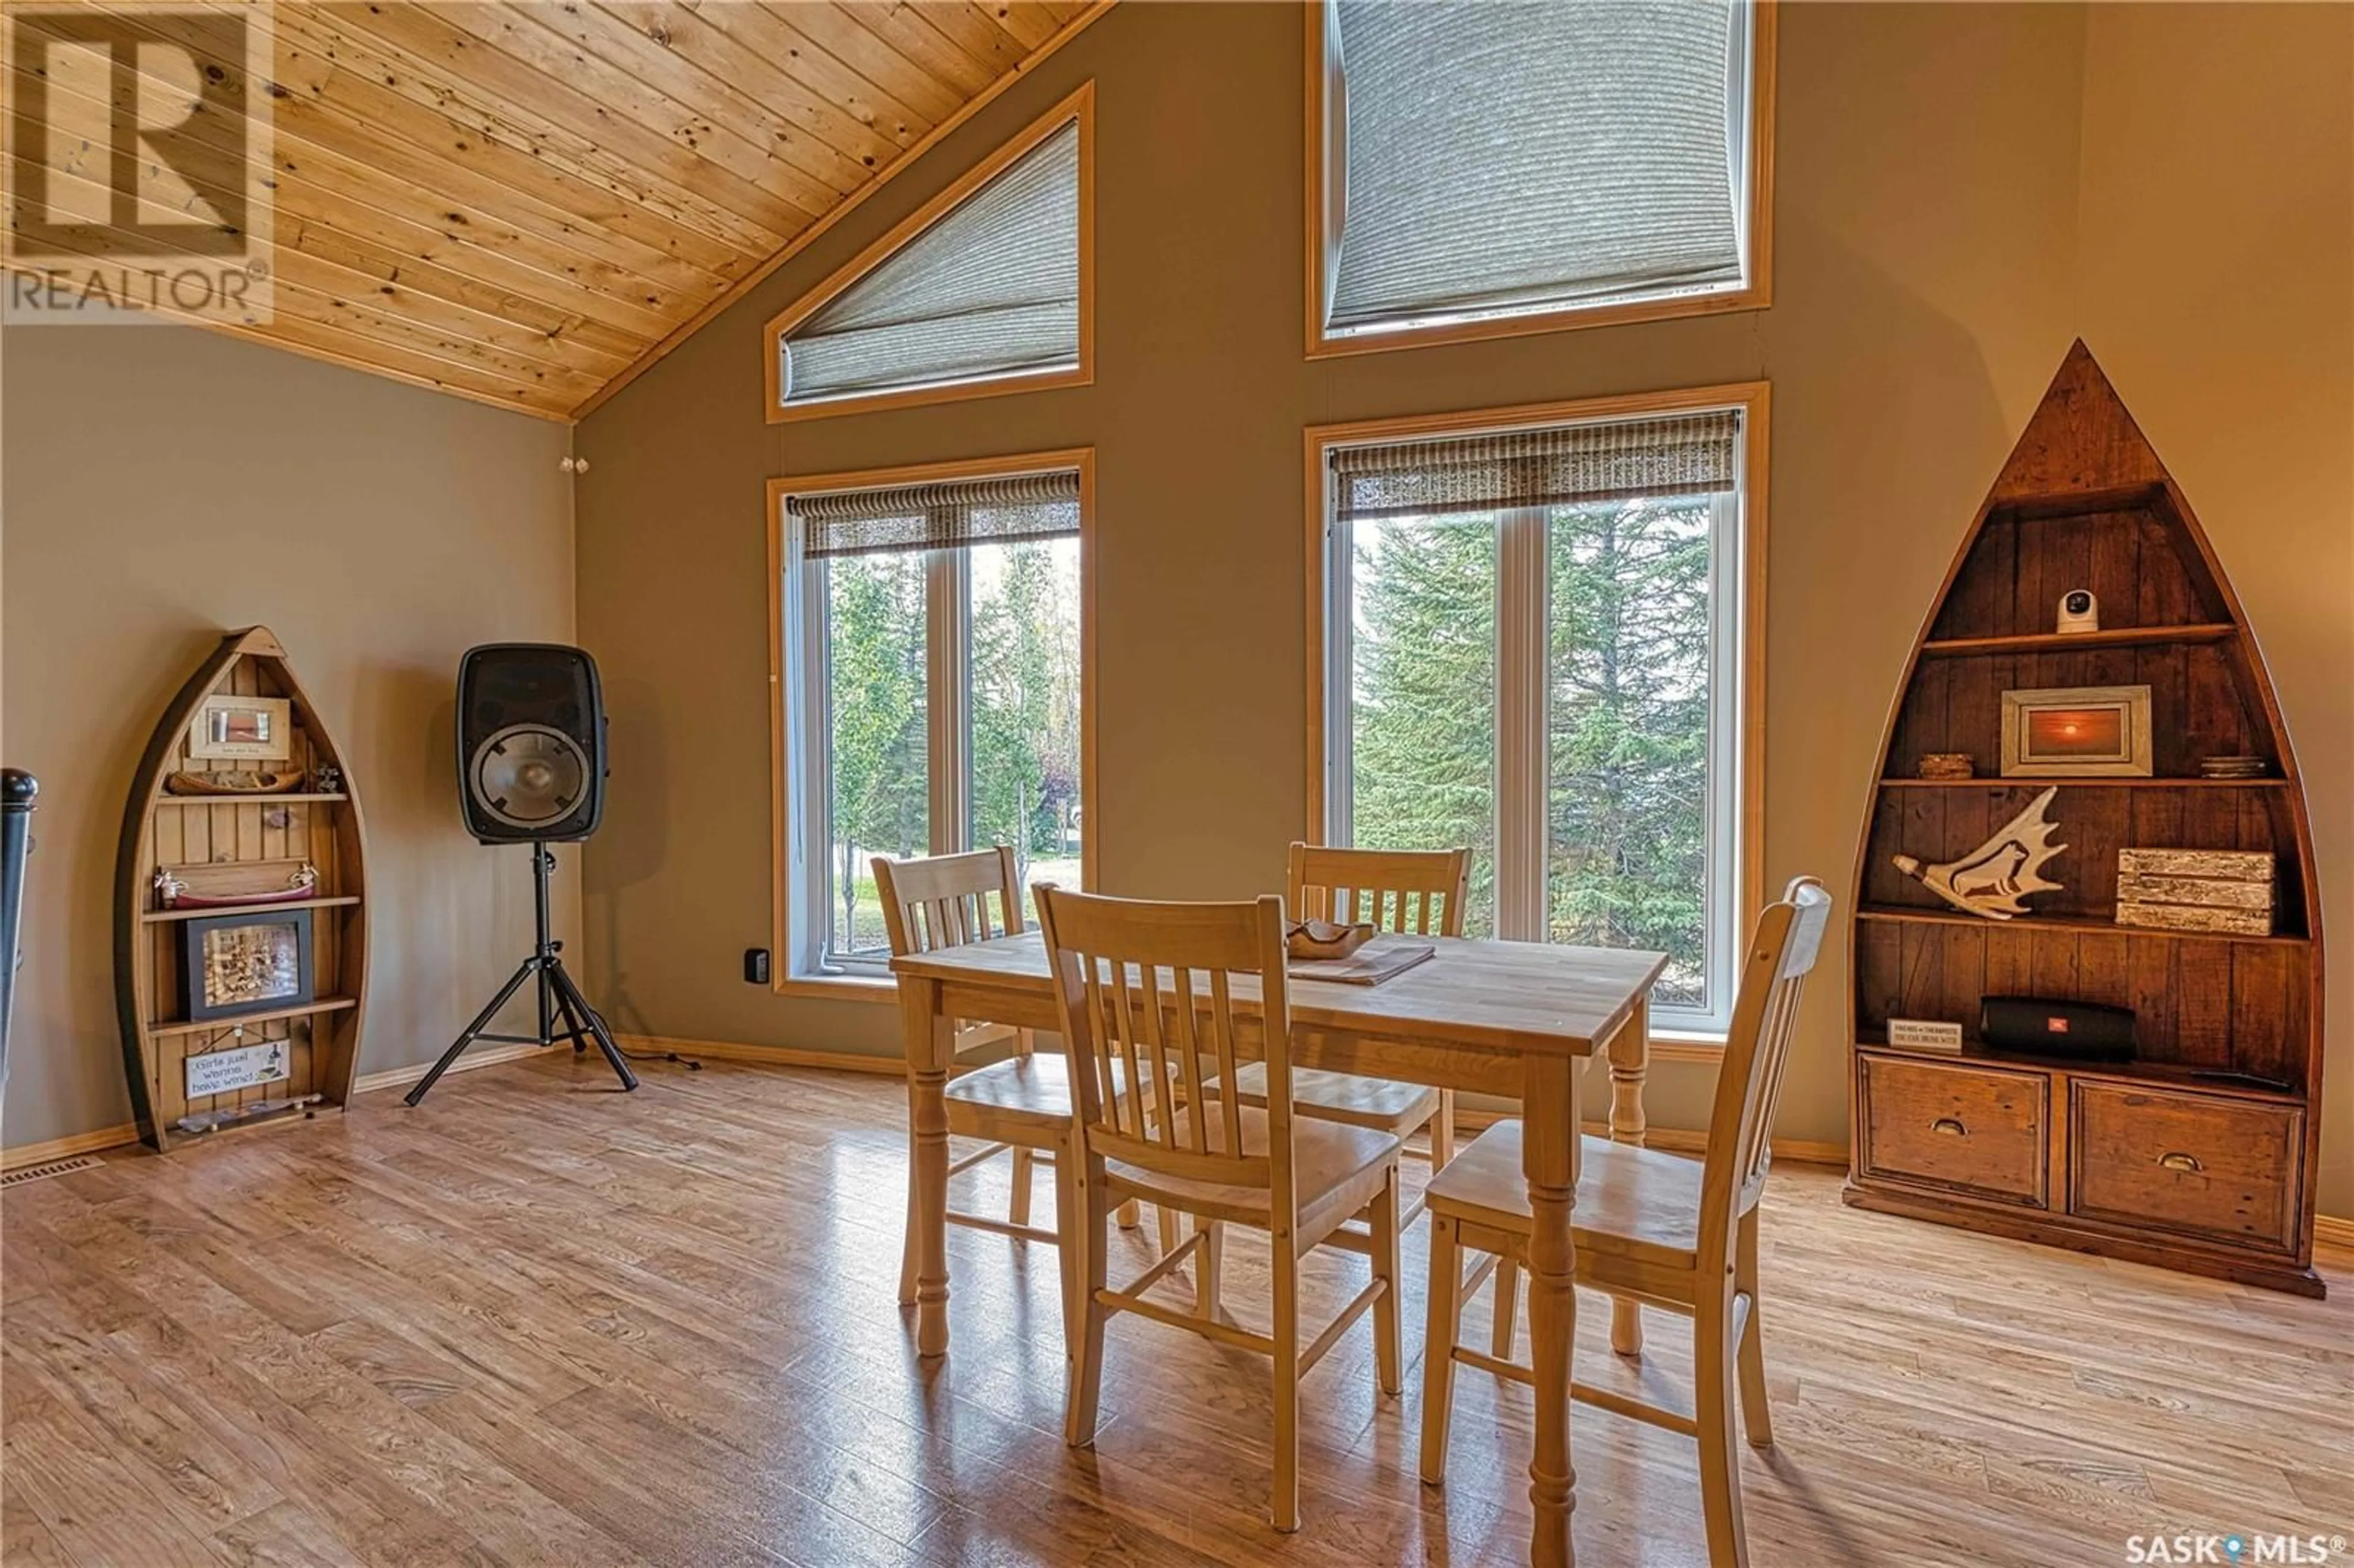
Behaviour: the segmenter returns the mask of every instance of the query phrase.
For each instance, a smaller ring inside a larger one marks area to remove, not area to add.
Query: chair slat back
[[[1269,1191],[1276,1213],[1287,1213],[1292,1202],[1290,1051],[1284,965],[1285,905],[1271,895],[1248,903],[1167,903],[1091,895],[1043,885],[1036,889],[1037,906],[1069,1054],[1074,1105],[1093,1153],[1156,1172]],[[1266,1065],[1267,1140],[1263,1152],[1244,1153],[1244,1108],[1235,1096],[1204,1094],[1210,1077],[1230,1084],[1243,1060],[1232,994],[1235,977],[1253,978],[1261,991],[1257,1033]],[[1182,1107],[1172,1103],[1171,1084],[1182,1086]]]
[[[1003,845],[966,853],[896,861],[877,855],[872,860],[892,951],[895,956],[906,956],[1022,932],[1024,918],[1012,849]],[[998,909],[993,925],[990,906],[992,894]]]
[[[1807,979],[1819,954],[1833,901],[1818,880],[1800,876],[1787,885],[1783,899],[1763,910],[1745,950],[1742,979],[1712,1107],[1702,1200],[1701,1246],[1712,1257],[1719,1247],[1730,1248],[1736,1224],[1758,1202],[1770,1161],[1771,1128]]]
[[[1372,924],[1383,930],[1454,937],[1462,936],[1470,859],[1469,850],[1407,851],[1315,846],[1295,842],[1290,847],[1286,902],[1296,918]]]

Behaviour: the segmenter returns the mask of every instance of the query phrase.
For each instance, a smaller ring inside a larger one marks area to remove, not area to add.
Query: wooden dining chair
[[[984,1146],[947,1166],[949,1179],[1005,1153],[1012,1157],[1010,1201],[1005,1219],[951,1210],[944,1180],[938,1191],[921,1191],[912,1160],[898,1299],[905,1306],[917,1301],[918,1217],[929,1209],[941,1211],[945,1222],[1062,1246],[1067,1330],[1076,1321],[1069,1310],[1077,1278],[1076,1258],[1062,1240],[1078,1209],[1074,1158],[1077,1135],[1066,1071],[1062,1062],[1038,1060],[1032,1030],[1013,1031],[1013,1053],[1009,1058],[963,1070],[950,1078],[944,1094],[950,1135],[986,1140]],[[966,853],[898,861],[878,856],[872,861],[893,954],[902,956],[1022,932],[1024,927],[1023,901],[1013,851],[1002,846]],[[1055,1165],[1058,1224],[1051,1231],[1030,1224],[1034,1168],[1041,1159]],[[976,1030],[975,1045],[996,1043],[1002,1030]],[[1173,1224],[1163,1218],[1164,1245],[1174,1245]],[[1122,1215],[1123,1225],[1136,1223],[1132,1208]]]
[[[1245,904],[1156,903],[1094,896],[1041,886],[1035,896],[1069,1054],[1073,1097],[1084,1132],[1083,1318],[1068,1393],[1066,1440],[1077,1448],[1095,1442],[1108,1319],[1129,1312],[1272,1358],[1275,1430],[1271,1516],[1278,1531],[1299,1528],[1299,1383],[1369,1308],[1373,1312],[1378,1386],[1387,1394],[1400,1392],[1402,1351],[1398,1324],[1399,1139],[1380,1129],[1294,1118],[1283,900],[1269,895]],[[1271,1245],[1271,1330],[1244,1329],[1198,1287],[1193,1311],[1149,1298],[1147,1293],[1189,1256],[1214,1279],[1217,1228],[1229,1224],[1267,1231]],[[1303,1346],[1299,1320],[1299,1259],[1355,1218],[1369,1227],[1372,1281]],[[1107,1287],[1107,1226],[1112,1205],[1128,1197],[1193,1213],[1193,1234],[1127,1286]],[[1204,1095],[1204,1056],[1231,1082],[1243,1047],[1233,994],[1238,980],[1261,991],[1256,1035],[1267,1066],[1264,1108]],[[1182,1084],[1182,1098],[1119,1096],[1122,1081],[1154,1081],[1167,1069]]]
[[[1577,1283],[1620,1298],[1666,1308],[1693,1319],[1695,1389],[1692,1414],[1647,1404],[1610,1390],[1573,1383],[1575,1399],[1697,1438],[1708,1558],[1714,1568],[1741,1568],[1746,1560],[1734,1433],[1735,1389],[1749,1443],[1764,1448],[1773,1442],[1758,1318],[1757,1209],[1770,1160],[1769,1130],[1804,987],[1819,950],[1832,901],[1814,878],[1799,877],[1761,916],[1750,942],[1712,1111],[1702,1161],[1584,1136],[1574,1218]],[[1518,1119],[1497,1123],[1430,1181],[1426,1203],[1433,1219],[1421,1465],[1426,1483],[1444,1481],[1454,1364],[1460,1362],[1526,1383],[1527,1368],[1458,1345],[1460,1301],[1492,1269],[1501,1281],[1525,1264],[1532,1221],[1522,1169],[1522,1126]],[[1500,1346],[1509,1347],[1511,1307],[1499,1292]],[[1467,1281],[1459,1255],[1466,1247],[1487,1255]]]
[[[1286,904],[1295,918],[1371,924],[1384,931],[1460,938],[1468,895],[1469,850],[1398,851],[1315,846],[1295,842],[1289,848]],[[1292,1087],[1296,1110],[1304,1118],[1375,1128],[1405,1139],[1427,1127],[1429,1159],[1435,1171],[1453,1157],[1456,1093],[1406,1083],[1312,1069],[1294,1069]],[[1264,1067],[1256,1062],[1244,1066],[1232,1080],[1241,1104],[1263,1109],[1266,1104]]]

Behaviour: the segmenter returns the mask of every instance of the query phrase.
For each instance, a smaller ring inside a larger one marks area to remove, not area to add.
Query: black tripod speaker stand
[[[619,1077],[625,1091],[637,1089],[639,1083],[612,1038],[603,1018],[588,1002],[565,969],[560,957],[561,943],[550,937],[549,878],[554,868],[554,854],[544,842],[532,843],[535,879],[536,946],[503,987],[404,1099],[415,1107],[466,1048],[478,1040],[547,1046],[569,1037],[578,1055],[593,1041]],[[533,1037],[486,1033],[489,1022],[524,984],[537,979],[537,1033]],[[565,1028],[560,1033],[555,1028],[559,1013]]]

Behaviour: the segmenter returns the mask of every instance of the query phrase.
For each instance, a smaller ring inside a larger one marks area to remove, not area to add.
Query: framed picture
[[[291,715],[289,699],[255,696],[217,695],[207,698],[191,721],[186,753],[194,760],[235,759],[282,761],[291,758]]]
[[[2012,690],[2001,694],[2000,773],[2005,777],[2048,778],[2093,777],[2148,777],[2152,776],[2151,688],[2147,685]]]
[[[234,1018],[245,1014],[307,1004],[314,1000],[312,910],[306,909],[195,918],[183,923],[183,981],[185,1015],[191,1022]]]

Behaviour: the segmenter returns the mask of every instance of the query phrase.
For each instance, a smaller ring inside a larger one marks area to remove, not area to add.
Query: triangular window
[[[904,405],[1090,380],[1089,254],[1091,89],[1083,89],[905,221],[770,324],[771,419],[835,412],[885,399]]]

